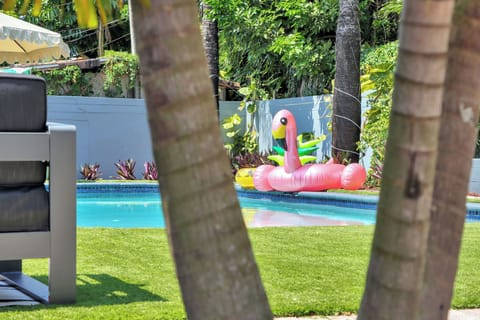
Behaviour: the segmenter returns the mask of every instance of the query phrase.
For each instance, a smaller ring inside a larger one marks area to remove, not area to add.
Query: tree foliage
[[[60,33],[65,41],[70,47],[72,56],[82,55],[90,57],[96,57],[96,50],[98,43],[96,25],[89,25],[86,27],[81,24],[81,16],[76,14],[78,10],[75,5],[77,1],[55,0],[44,0],[38,14],[34,14],[35,7],[28,5],[23,17],[21,9],[27,1],[22,2],[17,1],[15,9],[18,14],[22,15],[22,18],[29,22]],[[101,12],[108,12],[108,17],[105,17],[104,28],[105,26],[106,41],[105,45],[107,49],[121,51],[129,50],[130,44],[130,37],[125,35],[129,35],[128,10],[127,6],[123,6],[123,1],[113,0],[95,1],[106,8],[109,7],[107,11],[99,7],[92,13],[92,17],[98,18],[102,16]]]
[[[274,98],[302,96],[320,94],[331,89],[331,84],[334,74],[334,50],[336,25],[339,9],[337,0],[268,0],[264,1],[252,0],[204,0],[210,7],[209,18],[218,23],[220,42],[220,68],[225,77],[240,82],[242,86],[247,86],[251,79],[256,79],[258,85],[268,92]],[[35,10],[32,1],[3,1],[4,7],[11,2],[16,2],[15,12],[19,13],[22,6],[29,8],[24,19],[36,24],[61,33],[74,55],[96,56],[97,41],[95,28],[100,20],[107,25],[111,34],[110,40],[106,40],[108,50],[127,51],[130,46],[128,34],[128,10],[124,0],[81,1],[45,0],[37,16],[32,14]],[[364,46],[369,47],[388,42],[396,38],[398,12],[398,0],[360,0],[362,39]],[[150,6],[150,0],[142,0],[143,5]]]
[[[137,56],[126,52],[106,51],[105,56],[107,59],[101,71],[105,74],[105,79],[103,87],[108,96],[113,96],[113,97],[121,95],[124,85],[122,81],[125,77],[128,79],[127,84],[127,89],[131,89],[135,87],[139,74],[139,64]]]
[[[211,10],[212,19],[218,20],[220,36],[220,66],[228,78],[238,81],[245,85],[249,83],[249,79],[255,78],[273,98],[321,94],[329,88],[334,74],[334,47],[336,26],[339,8],[337,0],[312,1],[302,0],[270,0],[266,1],[248,0],[208,0]],[[373,45],[396,39],[396,19],[384,19],[374,25],[374,17],[383,5],[385,1],[360,0],[362,37],[364,44]],[[385,23],[393,26],[386,29]]]
[[[92,76],[82,72],[80,68],[74,64],[63,68],[45,71],[35,70],[34,74],[42,77],[46,80],[48,89],[47,93],[50,95],[60,95],[83,96],[90,96],[93,91],[91,80]]]
[[[369,109],[365,114],[365,118],[361,134],[361,140],[359,146],[359,150],[364,153],[370,148],[373,150],[371,163],[383,162],[385,145],[388,134],[388,129],[390,118],[390,112],[392,105],[392,101],[394,70],[396,65],[398,50],[398,41],[394,41],[370,50],[364,54],[361,65],[362,73],[361,79],[362,91],[368,99]],[[376,184],[380,181],[370,181],[371,184]]]

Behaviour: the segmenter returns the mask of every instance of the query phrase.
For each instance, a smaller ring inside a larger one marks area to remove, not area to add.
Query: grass
[[[78,301],[75,305],[1,308],[0,319],[166,319],[185,319],[183,308],[164,229],[126,229],[78,228]],[[251,240],[272,309],[276,316],[346,313],[357,311],[363,290],[373,231],[373,226],[349,226],[345,227],[317,227],[249,229]],[[479,307],[480,270],[477,266],[480,253],[480,224],[470,224],[466,226],[453,306],[457,308]],[[47,260],[27,260],[23,269],[41,280],[46,280]]]

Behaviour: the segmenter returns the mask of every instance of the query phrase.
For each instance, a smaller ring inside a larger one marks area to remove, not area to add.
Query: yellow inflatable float
[[[256,168],[242,168],[237,171],[237,172],[235,176],[235,180],[237,184],[239,184],[242,188],[247,189],[254,189],[253,176],[254,173]]]

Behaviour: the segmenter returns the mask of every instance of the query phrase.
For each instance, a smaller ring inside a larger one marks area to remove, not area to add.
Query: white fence
[[[132,158],[137,161],[136,173],[137,179],[142,177],[144,162],[153,160],[150,132],[148,125],[144,99],[103,98],[93,97],[48,96],[48,121],[72,124],[77,127],[77,170],[84,163],[99,163],[102,174],[102,178],[107,179],[116,176],[114,163],[118,161]],[[260,136],[260,151],[271,150],[272,145],[271,128],[271,121],[274,114],[281,109],[289,109],[296,116],[298,132],[312,132],[316,135],[326,134],[327,138],[317,152],[317,158],[321,159],[330,154],[331,134],[327,127],[330,116],[328,95],[308,97],[272,100],[259,102],[258,115],[254,121]],[[238,111],[239,102],[228,102],[222,101],[220,105],[220,116],[222,120],[236,112],[245,119],[246,113]],[[474,159],[470,183],[470,191],[480,192],[480,159]],[[369,167],[369,154],[362,160],[364,166]],[[362,110],[367,106],[363,105]]]

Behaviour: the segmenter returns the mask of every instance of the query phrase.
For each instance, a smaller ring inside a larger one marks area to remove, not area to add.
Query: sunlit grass
[[[122,229],[78,228],[78,299],[75,305],[4,308],[0,309],[0,319],[177,319],[186,319],[171,258],[164,229]],[[310,227],[249,229],[250,237],[272,309],[277,316],[357,312],[363,290],[374,226],[350,226],[345,227]],[[480,253],[480,224],[470,224],[466,227],[453,305],[455,308],[480,307],[480,270],[477,266]],[[27,260],[24,271],[42,280],[46,280],[47,260]]]

